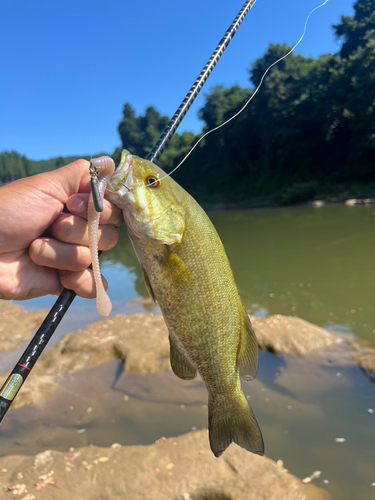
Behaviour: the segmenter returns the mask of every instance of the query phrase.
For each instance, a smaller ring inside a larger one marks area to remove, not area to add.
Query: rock
[[[81,371],[95,366],[114,358],[123,361],[123,371],[140,374],[153,373],[158,370],[170,370],[168,333],[162,315],[135,314],[130,316],[119,315],[104,319],[80,329],[74,334],[67,334],[55,348],[45,352],[32,371],[13,404],[12,409],[36,403],[52,396],[57,389],[54,379],[63,373]],[[261,349],[277,354],[304,354],[333,345],[350,347],[361,367],[369,374],[375,374],[374,362],[375,351],[370,349],[364,350],[357,344],[342,337],[296,317],[276,315],[264,318],[252,317],[252,321],[257,338],[258,344]],[[0,387],[8,375],[3,373],[0,377]],[[348,351],[344,359],[348,359]]]
[[[66,471],[66,453],[52,451],[48,453],[48,467],[50,471],[41,484],[41,473],[33,468],[34,457],[14,456],[0,458],[0,468],[7,465],[8,472],[1,475],[0,498],[7,487],[15,483],[13,479],[18,471],[22,469],[24,477],[23,482],[31,495],[36,494],[37,500],[66,500],[80,500],[84,498],[103,498],[135,500],[147,500],[151,498],[166,500],[188,498],[192,500],[258,500],[263,497],[269,500],[328,500],[330,497],[327,492],[311,484],[306,485],[270,459],[249,453],[237,446],[230,446],[220,459],[215,458],[209,448],[207,431],[199,431],[174,438],[159,440],[157,444],[146,446],[129,446],[117,448],[100,448],[93,446],[81,448],[80,462],[74,467],[69,466],[70,471]],[[109,459],[105,462],[99,459],[104,456]]]
[[[50,355],[44,357],[44,365],[52,370],[55,365],[58,374],[64,371],[78,371],[101,363],[109,359],[118,358],[124,362],[124,371],[142,374],[155,372],[160,369],[170,369],[168,333],[162,315],[133,314],[129,316],[119,315],[107,318],[79,330],[73,335],[71,334],[63,339],[54,350],[50,351]],[[60,357],[65,360],[63,369],[61,369]]]
[[[6,300],[0,300],[0,353],[16,349],[25,341],[29,339],[33,330],[38,328],[44,319],[48,311],[49,310],[44,310],[29,312],[25,311],[22,307]]]
[[[41,474],[45,474],[47,471],[51,469],[51,466],[53,462],[52,450],[47,450],[45,451],[40,453],[35,456],[32,466],[38,476]]]
[[[336,333],[330,332],[308,322],[300,318],[289,316],[274,315],[269,317],[261,318],[255,317],[251,319],[256,335],[258,344],[261,349],[267,351],[277,354],[286,353],[305,354],[315,350],[335,344],[343,343],[344,339]]]
[[[54,382],[54,376],[43,373],[43,372],[40,366],[36,365],[24,384],[23,385],[20,391],[12,404],[11,409],[15,409],[34,404],[40,401],[42,401],[52,396],[59,387]],[[0,375],[0,386],[2,385],[6,378],[5,374]]]
[[[365,348],[360,350],[355,355],[354,353],[353,358],[357,361],[360,368],[365,372],[367,376],[369,376],[371,380],[375,381],[375,349]]]
[[[45,352],[33,369],[12,405],[12,410],[41,401],[53,395],[58,388],[53,379],[62,373],[81,371],[100,364],[116,357],[124,362],[124,372],[131,372],[140,374],[153,373],[157,370],[170,370],[168,333],[163,319],[161,315],[136,314],[131,316],[119,315],[107,318],[79,330],[74,334],[68,334],[59,342],[55,348]],[[0,379],[1,386],[9,374],[1,374]]]
[[[363,204],[364,201],[361,199],[348,199],[345,201],[345,205],[349,206],[353,206],[357,204]]]
[[[322,200],[314,200],[316,201],[312,201],[311,205],[316,208],[324,206],[326,203]]]

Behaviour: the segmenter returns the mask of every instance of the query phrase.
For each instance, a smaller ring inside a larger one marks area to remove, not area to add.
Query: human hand
[[[95,297],[95,287],[92,271],[87,269],[91,262],[87,233],[87,207],[90,188],[89,162],[81,159],[57,170],[18,180],[0,188],[0,299],[24,300],[49,294],[59,295],[64,287],[73,290],[80,296],[87,298]],[[122,211],[104,199],[104,209],[100,217],[99,238],[99,250],[107,250],[114,247],[119,237],[115,226],[123,224]]]

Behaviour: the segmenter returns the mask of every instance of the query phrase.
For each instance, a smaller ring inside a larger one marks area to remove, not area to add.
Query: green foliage
[[[169,122],[169,117],[161,115],[153,106],[147,108],[144,116],[136,116],[135,112],[129,103],[126,103],[123,112],[123,118],[119,124],[118,129],[121,138],[123,149],[127,149],[131,153],[141,157],[146,158]],[[160,167],[168,171],[175,165],[179,158],[182,158],[190,148],[195,138],[194,134],[186,132],[181,135],[176,133],[173,137],[158,163]]]
[[[25,156],[21,157],[18,153],[14,151],[4,152],[0,154],[0,180],[2,184],[5,184],[23,177],[32,173],[30,163]]]
[[[131,153],[139,156],[145,158],[151,150],[160,135],[170,120],[167,116],[163,116],[152,106],[147,108],[144,116],[136,116],[135,112],[129,103],[126,103],[123,111],[123,118],[119,124],[118,129],[124,149],[126,149]]]
[[[341,16],[341,23],[333,26],[335,33],[337,39],[343,39],[343,43],[340,52],[341,57],[346,58],[350,56],[351,54],[367,44],[370,38],[374,39],[375,21],[375,5],[374,0],[358,0],[354,5],[354,16]]]
[[[20,156],[17,152],[13,151],[10,152],[4,151],[0,153],[0,186],[8,183],[23,177],[45,172],[59,168],[81,158],[88,160],[92,157],[87,155],[81,156],[58,157],[47,160],[30,160],[24,156]],[[118,147],[113,156],[120,158],[121,152]],[[99,153],[95,156],[102,156],[108,153]]]
[[[307,201],[313,199],[317,192],[318,186],[316,182],[312,181],[313,182],[297,183],[293,184],[278,192],[274,195],[273,200],[279,205],[290,205],[299,204]]]
[[[225,127],[208,136],[193,157],[194,165],[189,167],[190,176],[197,180],[197,184],[188,189],[202,201],[236,201],[272,198],[283,204],[291,204],[308,200],[328,189],[335,191],[334,185],[349,186],[364,186],[375,181],[374,157],[375,147],[375,0],[358,0],[354,7],[354,17],[344,17],[340,25],[335,26],[335,34],[343,39],[342,49],[338,55],[325,54],[316,59],[292,54],[270,70],[255,98],[241,115]],[[249,97],[251,90],[235,87],[227,88],[217,85],[206,97],[206,102],[199,114],[206,124],[205,130],[213,128],[234,114]],[[250,81],[255,88],[270,65],[290,50],[288,46],[271,44],[265,54],[250,66]],[[184,177],[178,171],[176,177]]]

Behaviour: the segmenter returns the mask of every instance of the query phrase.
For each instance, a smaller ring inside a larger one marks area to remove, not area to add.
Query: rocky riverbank
[[[136,314],[128,316],[119,315],[106,318],[67,335],[52,349],[45,352],[31,373],[12,406],[15,409],[41,401],[51,396],[58,389],[53,379],[65,372],[72,373],[93,367],[111,359],[118,359],[123,361],[123,371],[140,374],[153,373],[158,370],[171,370],[169,359],[169,346],[167,329],[161,315]],[[347,338],[321,328],[297,317],[276,315],[264,318],[251,318],[260,349],[276,354],[303,354],[337,345],[337,355],[345,365],[345,359],[354,359],[368,376],[375,379],[375,350],[363,347]],[[22,334],[23,341],[27,336],[27,325],[34,325],[40,316],[36,313],[29,313],[30,317],[19,312],[21,320],[17,338]],[[18,344],[11,342],[8,326],[3,326],[8,332],[8,336],[0,341],[0,353]],[[6,377],[5,373],[0,375],[0,384]],[[8,321],[8,313],[4,321]]]
[[[153,445],[98,447],[89,445],[93,435],[89,430],[93,424],[99,430],[125,415],[129,433],[137,425],[146,432],[145,426],[152,425],[153,420],[170,419],[169,429],[185,427],[173,427],[177,419],[185,418],[187,426],[206,420],[205,392],[202,382],[178,381],[170,371],[168,335],[163,319],[158,315],[135,314],[130,316],[120,315],[104,319],[67,335],[52,349],[44,353],[23,387],[12,408],[33,405],[11,424],[22,432],[14,431],[20,442],[25,442],[30,454],[32,438],[19,426],[28,425],[33,430],[42,410],[43,422],[34,435],[39,444],[37,449],[45,450],[41,443],[55,444],[60,451],[45,451],[36,455],[15,455],[17,438],[12,444],[12,455],[0,457],[0,497],[26,500],[100,498],[152,499],[194,500],[289,499],[326,499],[330,496],[321,489],[301,481],[306,474],[314,476],[313,469],[300,473],[300,480],[284,469],[282,461],[252,455],[233,444],[220,459],[216,459],[209,449],[206,430],[181,435],[176,438],[161,438]],[[341,373],[359,365],[370,379],[375,378],[375,351],[295,317],[276,315],[264,318],[251,318],[263,356],[267,357],[272,376],[277,378],[278,394],[274,384],[269,386],[257,379],[246,387],[245,394],[255,394],[255,410],[259,415],[259,397],[261,393],[265,405],[272,405],[274,415],[269,424],[263,409],[262,428],[268,436],[275,435],[274,424],[300,426],[300,421],[324,423],[324,410],[305,401],[298,394],[323,394],[345,382]],[[108,363],[113,367],[117,365],[128,374],[117,381],[115,399],[95,400],[88,387],[96,387],[97,394],[105,394],[112,382],[97,380],[108,372],[100,372]],[[9,337],[1,339],[3,350],[15,349]],[[0,327],[6,328],[11,309],[0,320]],[[45,425],[51,426],[52,435],[47,439]],[[74,435],[77,449],[70,449]],[[30,322],[24,340],[35,323]],[[184,412],[185,405],[191,405],[190,413]],[[267,444],[272,451],[272,440],[269,436]],[[80,442],[80,435],[90,437]],[[82,400],[82,394],[87,395],[87,402]],[[287,369],[279,369],[286,361]],[[0,384],[7,374],[0,376]],[[283,413],[287,407],[288,419]],[[114,430],[114,440],[118,439]]]
[[[100,448],[93,446],[70,450],[65,453],[48,450],[33,457],[17,456],[0,458],[0,498],[19,498],[23,500],[80,500],[84,498],[92,500],[106,499],[147,500],[258,500],[263,498],[269,500],[327,500],[331,497],[324,491],[311,484],[305,484],[286,470],[281,462],[277,463],[267,458],[251,454],[236,446],[231,446],[220,459],[216,459],[209,448],[206,429],[168,439],[162,438],[150,446],[123,446],[115,444],[108,448]]]

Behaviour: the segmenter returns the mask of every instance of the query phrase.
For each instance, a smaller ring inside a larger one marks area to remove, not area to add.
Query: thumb
[[[69,197],[79,192],[90,192],[89,162],[86,160],[80,159],[69,164],[54,171],[39,175],[34,178],[38,181],[38,188],[42,190],[45,183],[48,184],[48,194],[63,204],[65,204]]]

